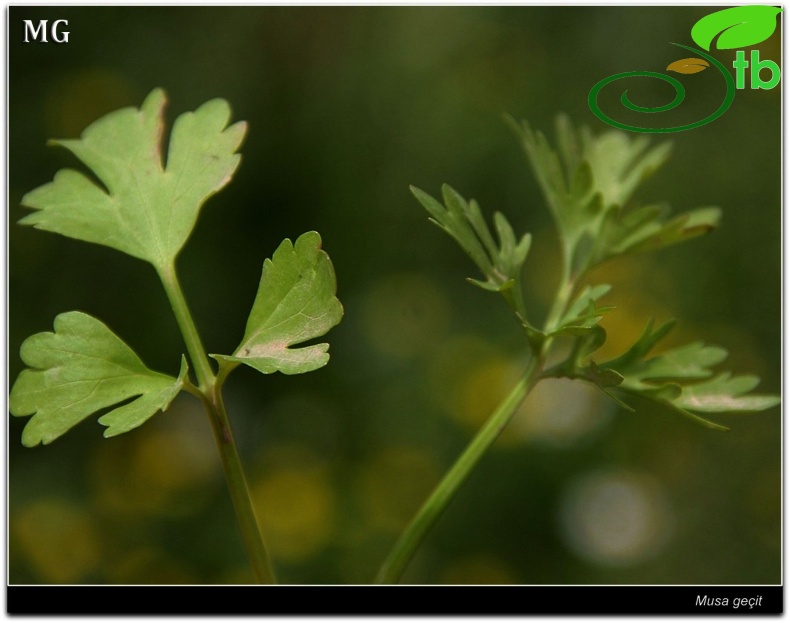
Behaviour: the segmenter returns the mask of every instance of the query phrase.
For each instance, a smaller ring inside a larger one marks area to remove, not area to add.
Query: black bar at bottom
[[[779,614],[783,612],[783,586],[33,586],[7,586],[7,613],[12,614],[45,615],[64,614],[104,615],[239,614],[312,615],[436,615],[619,614],[645,615],[656,614]]]

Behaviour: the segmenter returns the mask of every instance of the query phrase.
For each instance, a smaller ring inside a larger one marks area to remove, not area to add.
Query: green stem
[[[527,316],[526,307],[520,280],[517,280],[510,290],[503,294],[506,301],[521,325],[527,322]]]
[[[200,390],[206,395],[214,384],[215,378],[197,329],[190,312],[178,279],[174,265],[169,265],[162,270],[158,269],[158,273],[170,303],[185,343],[191,362],[196,374]]]
[[[427,500],[399,539],[382,566],[376,578],[377,584],[391,584],[397,582],[416,550],[484,454],[490,448],[509,422],[518,407],[537,382],[540,376],[543,360],[533,356],[527,369],[518,383],[493,413]]]
[[[210,421],[221,459],[242,539],[257,582],[264,584],[276,584],[276,579],[262,539],[246,480],[221,393],[221,384],[214,374],[179,283],[174,264],[157,271],[169,300],[187,348],[199,385],[196,392],[204,406]]]
[[[555,298],[546,320],[544,327],[544,332],[549,333],[555,329],[557,324],[565,312],[576,285],[576,281],[569,275],[567,270],[564,270],[558,288]],[[544,342],[544,355],[550,345],[552,340],[549,339]]]
[[[251,500],[248,487],[220,390],[215,388],[211,408],[207,408],[222,462],[233,505],[246,550],[257,581],[263,584],[276,584],[276,579],[274,571],[266,550]]]

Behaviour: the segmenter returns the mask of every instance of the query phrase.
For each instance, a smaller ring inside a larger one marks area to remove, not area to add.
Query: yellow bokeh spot
[[[488,584],[499,585],[516,584],[514,574],[507,564],[496,558],[485,555],[479,555],[456,561],[442,573],[442,583],[449,585],[484,585]]]
[[[180,584],[193,584],[199,580],[189,572],[185,566],[172,558],[164,552],[153,548],[146,547],[130,551],[115,561],[109,571],[110,582],[117,584],[159,584],[163,585]]]
[[[198,509],[211,493],[210,482],[216,479],[220,466],[208,426],[195,426],[197,413],[182,400],[173,404],[166,414],[160,416],[167,419],[107,441],[99,446],[91,472],[97,504],[104,510],[123,516],[158,515],[180,516]]]
[[[447,340],[438,348],[431,360],[428,375],[428,380],[433,401],[447,413],[452,414],[457,409],[459,400],[456,391],[477,366],[479,362],[502,358],[501,353],[487,341],[476,335],[461,335]]]
[[[52,497],[38,500],[22,508],[11,516],[9,549],[17,550],[16,557],[23,557],[30,567],[44,583],[59,584],[70,584],[82,581],[99,566],[101,559],[101,538],[91,517],[83,510],[67,500]]]
[[[252,494],[255,510],[274,558],[292,562],[302,560],[315,554],[330,541],[334,527],[336,511],[334,497],[329,475],[324,467],[315,465],[300,466],[293,465],[277,468],[273,472],[258,479],[252,486]]]
[[[675,308],[674,300],[677,296],[673,280],[661,265],[651,261],[649,257],[635,255],[627,257],[628,261],[614,261],[606,263],[595,269],[585,281],[590,284],[609,283],[613,290],[599,301],[599,305],[614,305],[616,309],[604,315],[600,324],[607,332],[607,339],[604,345],[595,353],[594,358],[598,363],[618,356],[632,346],[642,333],[650,317],[655,319],[656,326],[672,317],[671,309]],[[670,341],[677,330],[665,340]]]
[[[449,340],[438,350],[431,363],[429,371],[429,381],[432,397],[438,405],[460,425],[470,432],[477,431],[512,389],[524,367],[519,361],[506,355],[489,343],[476,335],[467,335]],[[515,439],[506,428],[501,438],[508,443]]]
[[[459,385],[455,388],[458,401],[455,413],[460,422],[472,430],[476,430],[485,423],[493,412],[512,389],[518,379],[518,369],[510,359],[503,357],[496,357],[481,362],[466,375],[459,379]]]
[[[659,304],[651,312],[643,313],[636,313],[632,311],[633,307],[626,302],[612,312],[604,316],[600,324],[607,332],[607,339],[603,346],[593,354],[593,359],[597,362],[602,362],[617,357],[627,351],[641,336],[650,318],[654,318],[653,330],[654,330],[667,321],[670,316],[664,313]],[[670,337],[665,337],[656,348],[657,353],[659,348],[664,346],[664,340],[669,341]]]

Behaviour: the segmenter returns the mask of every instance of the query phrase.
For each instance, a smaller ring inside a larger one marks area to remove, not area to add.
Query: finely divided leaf
[[[526,122],[518,123],[511,121],[521,139],[530,163],[559,229],[564,261],[576,279],[607,259],[625,254],[653,250],[684,241],[711,231],[718,223],[721,214],[718,208],[700,208],[667,220],[668,210],[657,206],[631,206],[633,196],[639,185],[665,163],[671,151],[669,142],[650,147],[649,138],[611,131],[596,136],[587,128],[575,129],[566,116],[557,118],[557,148],[556,152],[542,133],[534,130]]]
[[[745,375],[733,377],[728,373],[724,373],[706,382],[686,387],[681,395],[675,402],[676,406],[692,411],[703,412],[731,412],[760,411],[777,405],[781,402],[779,397],[766,395],[749,395],[747,394],[759,384],[759,378],[753,375]]]
[[[487,278],[486,283],[469,279],[473,283],[487,290],[500,291],[512,287],[514,281],[519,279],[521,269],[528,253],[531,242],[531,236],[526,234],[517,240],[510,224],[505,216],[497,211],[494,215],[494,219],[499,245],[495,241],[477,203],[473,200],[468,202],[446,183],[442,188],[446,208],[427,193],[415,187],[411,187],[412,192],[433,218],[429,219],[455,239]]]
[[[663,217],[667,210],[659,206],[647,206],[626,212],[619,209],[610,210],[601,227],[594,262],[599,263],[607,259],[621,255],[655,250],[692,239],[710,232],[718,226],[721,216],[721,210],[716,207],[698,208],[665,221]]]
[[[612,288],[607,284],[601,284],[596,286],[586,286],[572,303],[558,323],[557,328],[549,334],[554,335],[579,336],[590,332],[600,321],[603,315],[613,310],[612,306],[598,307],[594,304]]]
[[[183,357],[179,377],[175,378],[149,370],[129,347],[99,320],[81,312],[68,312],[57,316],[54,322],[55,333],[45,332],[32,335],[21,346],[21,357],[29,369],[22,371],[12,389],[9,401],[10,412],[15,416],[33,416],[23,431],[22,442],[27,447],[49,443],[95,412],[135,398],[100,418],[99,422],[108,427],[104,435],[110,437],[126,432],[141,425],[158,411],[166,410],[173,398],[181,391],[187,370]]]
[[[640,338],[626,353],[615,359],[600,365],[601,369],[616,370],[624,379],[617,389],[661,403],[688,417],[711,428],[722,430],[727,428],[699,416],[698,413],[713,413],[761,411],[780,403],[779,396],[749,394],[759,383],[758,377],[750,375],[732,377],[729,373],[723,373],[711,379],[713,372],[711,368],[726,359],[728,352],[722,348],[697,342],[667,350],[651,358],[646,357],[659,340],[665,336],[672,327],[672,323],[667,323],[655,330],[651,321]]]
[[[608,390],[621,384],[624,379],[620,373],[612,369],[599,367],[591,357],[605,342],[607,337],[605,330],[595,322],[583,332],[558,331],[553,334],[562,335],[576,335],[570,354],[566,360],[553,368],[547,376],[565,377],[585,380],[593,384],[612,397],[612,395]],[[605,286],[596,286],[599,290]]]
[[[289,239],[284,240],[275,252],[272,259],[265,259],[259,287],[242,341],[232,356],[211,355],[222,363],[244,363],[266,374],[278,371],[288,374],[308,372],[327,365],[329,345],[325,343],[297,348],[292,346],[322,336],[341,321],[344,309],[336,296],[336,283],[334,271],[329,257],[321,248],[321,238],[317,232],[309,232],[300,236],[294,245]]]
[[[531,234],[525,234],[518,240],[506,216],[499,212],[494,212],[494,225],[497,233],[498,245],[491,232],[476,201],[467,201],[446,183],[442,188],[445,206],[419,188],[411,187],[412,193],[431,215],[430,220],[451,236],[475,263],[486,278],[485,281],[469,278],[469,282],[485,290],[501,293],[515,313],[529,335],[537,335],[538,331],[527,322],[521,287],[521,271],[531,245]]]
[[[411,187],[411,191],[420,203],[424,206],[431,216],[430,220],[456,240],[461,247],[470,257],[484,275],[492,274],[494,269],[491,257],[497,253],[494,241],[478,207],[475,202],[467,203],[460,195],[447,185],[442,187],[446,208],[434,198],[417,187]]]
[[[671,143],[665,142],[651,147],[649,138],[642,136],[632,136],[624,132],[613,130],[596,136],[586,127],[580,131],[582,140],[584,159],[588,161],[592,170],[592,177],[594,181],[594,190],[602,194],[605,207],[613,205],[623,206],[630,200],[637,187],[647,179],[667,161],[671,152]]]
[[[173,126],[166,163],[163,159],[161,142],[164,129],[162,116],[166,101],[164,91],[157,89],[149,94],[140,109],[125,108],[109,114],[90,125],[78,140],[58,140],[51,143],[67,148],[93,172],[102,186],[85,174],[69,169],[59,171],[52,182],[27,193],[22,200],[22,205],[37,210],[19,222],[81,240],[106,245],[147,261],[158,267],[164,267],[173,261],[192,231],[202,204],[227,184],[239,163],[240,157],[236,152],[246,133],[246,125],[243,121],[227,127],[231,110],[225,100],[215,99],[177,118]]]

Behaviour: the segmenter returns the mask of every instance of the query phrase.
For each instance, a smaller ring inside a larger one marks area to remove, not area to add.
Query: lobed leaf
[[[11,391],[9,402],[11,414],[18,417],[32,415],[23,432],[22,443],[28,447],[51,442],[92,414],[133,398],[131,402],[115,408],[98,420],[108,427],[103,436],[112,437],[138,427],[160,410],[164,412],[183,386],[188,366],[183,358],[178,378],[155,372],[146,367],[133,350],[97,319],[84,313],[74,311],[58,315],[54,322],[55,332],[38,333],[25,340],[20,351],[24,362],[29,368],[21,372]]]
[[[241,158],[236,152],[246,134],[246,123],[241,122],[228,126],[231,108],[223,99],[210,100],[195,111],[180,115],[173,124],[166,164],[163,159],[161,142],[164,131],[163,114],[166,98],[162,89],[156,89],[147,96],[140,109],[125,108],[106,115],[89,126],[78,140],[55,140],[50,143],[67,148],[94,173],[102,186],[83,173],[68,169],[57,172],[53,181],[25,194],[21,204],[36,211],[21,219],[21,223],[81,240],[109,246],[162,268],[172,263],[193,229],[200,209],[204,202],[228,183]]]
[[[232,355],[210,355],[224,364],[245,364],[265,374],[279,371],[286,374],[297,374],[311,371],[326,365],[329,359],[328,344],[324,343],[296,348],[294,346],[323,335],[342,320],[343,307],[336,297],[336,279],[330,259],[321,248],[321,236],[315,231],[302,234],[293,245],[288,238],[282,242],[271,259],[265,259],[259,287],[241,343]]]

